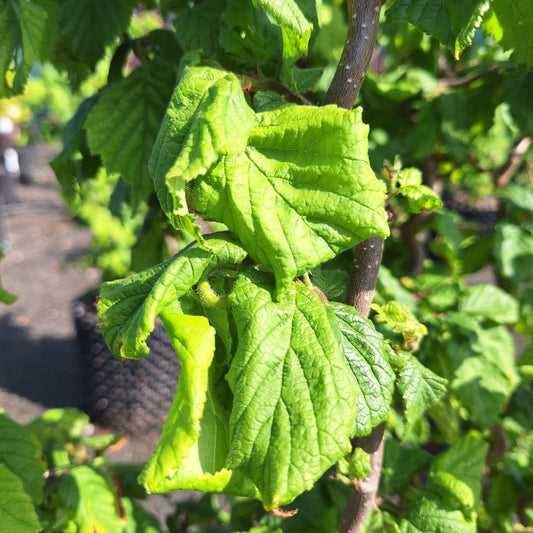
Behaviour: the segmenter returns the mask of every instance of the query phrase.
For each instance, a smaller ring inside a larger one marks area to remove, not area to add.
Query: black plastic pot
[[[101,426],[124,432],[133,435],[161,429],[174,397],[179,373],[179,362],[162,325],[157,325],[147,342],[150,349],[149,355],[143,359],[120,361],[111,355],[101,334],[93,304],[81,301],[75,301],[72,309],[77,335],[85,389],[85,410],[93,422]]]

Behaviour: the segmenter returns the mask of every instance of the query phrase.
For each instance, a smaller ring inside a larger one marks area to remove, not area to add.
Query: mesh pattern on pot
[[[94,309],[88,304],[78,301],[73,304],[73,313],[83,373],[85,390],[85,409],[91,420],[99,425],[121,431],[132,435],[160,429],[167,415],[173,400],[178,380],[179,362],[162,325],[157,324],[147,342],[150,349],[149,355],[143,359],[120,361],[111,355],[102,336]]]

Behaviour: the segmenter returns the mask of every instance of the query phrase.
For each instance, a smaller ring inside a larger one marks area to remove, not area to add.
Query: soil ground
[[[3,287],[18,297],[15,303],[8,306],[0,304],[0,407],[13,419],[21,423],[27,423],[48,408],[59,407],[83,407],[81,373],[71,309],[72,302],[86,291],[98,285],[100,276],[97,270],[83,265],[81,259],[89,247],[91,238],[89,231],[73,222],[62,201],[54,174],[46,163],[53,157],[54,149],[47,146],[36,146],[31,155],[33,163],[31,184],[23,184],[0,173],[0,191],[6,192],[4,209],[9,249],[0,265],[0,279]],[[124,462],[145,461],[150,457],[157,441],[157,434],[148,434],[129,439],[125,446],[109,455],[111,460]],[[148,506],[161,517],[169,510],[166,500],[154,497]]]

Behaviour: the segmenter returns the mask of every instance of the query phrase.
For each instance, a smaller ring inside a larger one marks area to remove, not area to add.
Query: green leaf
[[[407,519],[402,519],[400,526],[402,533],[449,533],[453,531],[455,533],[476,533],[476,525],[474,520],[467,519],[460,510],[451,510],[446,508],[437,500],[424,497],[420,497],[408,511],[407,515]]]
[[[100,153],[108,171],[120,173],[126,183],[130,184],[133,206],[137,205],[149,195],[155,188],[148,172],[148,162],[169,100],[175,85],[176,74],[173,70],[161,63],[153,62],[137,68],[125,79],[107,86],[101,92],[97,103],[89,112],[86,124],[89,147],[93,153]]]
[[[531,213],[533,212],[533,191],[531,187],[513,186],[506,186],[506,187],[495,192],[499,199],[510,204],[515,207],[525,210]]]
[[[505,278],[512,283],[529,282],[533,280],[533,270],[531,266],[533,259],[533,224],[523,224],[520,226],[505,222],[503,222],[497,225],[494,246],[494,252],[496,259],[496,265],[499,273]]]
[[[185,6],[174,18],[173,23],[176,30],[178,41],[185,51],[193,51],[201,48],[206,57],[217,59],[220,49],[219,41],[221,25],[221,15],[226,8],[227,0],[204,0],[200,2],[184,2]]]
[[[228,381],[234,395],[233,407],[230,419],[230,450],[228,460],[229,467],[241,471],[253,481],[258,488],[262,502],[267,509],[288,503],[304,490],[309,490],[324,471],[350,450],[350,437],[356,413],[354,398],[358,395],[357,387],[340,352],[324,305],[315,294],[302,284],[294,285],[284,301],[276,303],[266,276],[250,271],[238,277],[232,297],[232,309],[236,324],[239,342],[228,375]]]
[[[74,439],[82,438],[83,430],[89,423],[89,416],[78,409],[70,408],[58,408],[54,409],[49,409],[26,426],[37,436],[44,448],[51,441],[55,446],[59,443],[63,444]]]
[[[141,477],[142,482],[149,492],[161,492],[177,489],[190,489],[254,497],[257,491],[253,483],[240,473],[226,467],[229,441],[229,414],[216,388],[216,380],[225,378],[219,375],[221,365],[211,364],[215,350],[215,332],[205,317],[195,317],[168,312],[163,312],[162,319],[181,363],[180,378],[174,400],[157,448]]]
[[[417,347],[420,341],[427,333],[427,328],[421,323],[418,320],[408,305],[394,301],[390,301],[382,305],[372,304],[372,309],[377,312],[376,321],[387,325],[394,332],[402,334],[406,347],[413,348]]]
[[[437,403],[441,397],[445,394],[447,381],[433,373],[433,372],[421,364],[415,356],[406,352],[399,352],[398,356],[402,359],[403,365],[399,370],[397,381],[397,387],[402,397],[405,408],[404,416],[407,422],[408,426],[412,427],[417,421],[429,408]]]
[[[240,263],[246,256],[245,251],[227,236],[214,234],[206,239],[206,246],[189,246],[170,260],[155,267],[121,280],[105,283],[102,287],[98,306],[101,329],[108,345],[115,357],[136,358],[144,357],[148,352],[146,340],[153,329],[156,316],[169,306],[179,306],[178,299],[185,294],[205,275],[220,265]]]
[[[122,532],[126,524],[125,520],[119,515],[115,492],[111,480],[101,472],[89,465],[80,465],[72,468],[66,476],[60,479],[57,488],[58,507],[64,507],[77,533],[114,532]]]
[[[190,217],[185,196],[185,183],[206,173],[225,156],[238,153],[244,150],[253,121],[253,112],[246,104],[240,84],[235,76],[222,71],[210,68],[190,68],[176,89],[171,99],[150,160],[150,170],[161,205],[166,214],[176,228],[191,231],[193,224]],[[197,233],[194,229],[192,235]]]
[[[465,408],[465,416],[483,428],[490,428],[495,424],[502,409],[508,400],[518,380],[514,358],[514,351],[512,338],[504,326],[498,326],[477,331],[473,347],[471,339],[466,340],[469,346],[470,353],[463,354],[451,380],[450,386],[455,395],[461,402]],[[449,349],[455,349],[450,344]]]
[[[256,4],[263,8],[281,28],[283,44],[283,57],[284,63],[283,67],[285,80],[293,86],[292,68],[296,61],[301,57],[307,54],[309,43],[313,29],[312,16],[316,21],[317,26],[316,1],[310,0],[254,0]]]
[[[348,477],[351,480],[357,479],[361,480],[366,478],[371,473],[370,455],[361,448],[355,448],[352,454],[346,456],[338,461],[337,466],[338,471],[343,475]]]
[[[446,46],[458,57],[459,52],[471,44],[474,31],[481,25],[483,15],[488,8],[488,0],[397,0],[387,12],[387,20],[392,21],[407,20],[419,28],[424,32],[437,39]]]
[[[240,71],[256,70],[270,77],[278,78],[279,72],[282,62],[282,40],[281,29],[272,23],[264,11],[248,0],[230,0],[226,9],[222,16],[224,24],[221,29],[220,43],[224,51],[225,64],[229,62],[230,66],[234,66]]]
[[[456,497],[465,510],[475,511],[480,502],[481,494],[481,484],[482,476],[485,465],[485,460],[488,450],[488,445],[484,440],[466,434],[455,441],[449,449],[439,455],[432,463],[429,480],[430,490],[435,490],[437,486],[443,482],[445,478],[438,478],[439,474],[446,473],[453,476],[452,485],[440,486],[447,491],[451,491],[452,496]]]
[[[348,111],[332,106],[320,107],[287,105],[275,110],[257,114],[255,126],[250,135],[247,148],[237,155],[226,157],[211,170],[208,177],[198,179],[190,184],[190,200],[198,211],[217,221],[222,222],[237,235],[253,258],[275,271],[278,289],[283,289],[294,277],[327,260],[344,250],[371,236],[387,236],[388,228],[383,209],[384,189],[371,170],[367,152],[367,126],[361,122],[361,110]]]
[[[84,180],[94,176],[100,164],[100,159],[90,154],[87,145],[85,122],[90,111],[98,99],[94,95],[82,101],[72,118],[68,122],[63,129],[62,136],[63,150],[53,159],[50,164],[57,177],[63,198],[72,212],[76,212],[80,202],[80,186]]]
[[[418,213],[423,210],[432,210],[441,207],[442,203],[438,195],[430,188],[424,185],[405,185],[398,188],[398,193],[407,199],[410,213]]]
[[[502,324],[513,324],[517,322],[519,317],[519,308],[518,301],[509,294],[498,287],[488,284],[481,284],[467,288],[461,301],[459,307],[460,311],[476,316],[481,316]]]
[[[83,78],[94,68],[98,60],[103,57],[106,47],[112,43],[119,35],[127,29],[132,11],[137,4],[136,0],[118,0],[111,2],[104,0],[60,0],[59,27],[60,32],[58,48],[56,54],[55,63],[67,67],[73,77]]]
[[[364,533],[402,533],[399,526],[392,515],[386,512],[382,512],[376,505],[372,511],[364,525]]]
[[[4,0],[0,6],[0,34],[3,42],[0,48],[0,97],[6,97],[12,94],[20,94],[23,90],[31,69],[35,63],[47,59],[46,54],[51,46],[47,38],[51,35],[46,33],[49,28],[49,14],[46,9],[37,3],[20,0]],[[14,62],[14,77],[11,83],[6,78],[6,73]]]
[[[387,419],[389,413],[394,387],[395,375],[385,356],[386,347],[383,338],[370,321],[360,317],[352,307],[338,303],[332,302],[330,306],[333,321],[340,331],[340,346],[361,392],[355,399],[357,410],[357,416],[355,422],[355,435],[361,436],[370,433],[371,429]]]
[[[0,412],[0,434],[2,437],[0,440],[0,462],[15,475],[19,478],[25,491],[31,498],[34,503],[40,503],[43,497],[45,465],[41,459],[42,450],[35,436],[27,429],[19,425],[7,417],[5,413]]]
[[[4,465],[0,462],[0,491],[2,495],[0,499],[0,530],[3,533],[36,533],[41,530],[41,526],[33,505],[32,500],[20,478]]]
[[[494,35],[499,42],[508,50],[513,50],[512,59],[517,63],[521,63],[529,66],[533,65],[533,4],[528,0],[492,0],[491,4],[492,14],[485,25],[485,29]]]
[[[381,490],[384,494],[397,493],[402,493],[410,483],[415,474],[421,471],[427,467],[431,461],[432,456],[423,449],[416,447],[410,447],[401,444],[392,438],[387,438],[385,446],[383,462],[380,485]]]
[[[349,279],[349,274],[347,271],[338,269],[330,269],[322,268],[320,265],[312,269],[311,273],[313,284],[319,288],[329,299],[341,299],[341,296],[345,294]]]

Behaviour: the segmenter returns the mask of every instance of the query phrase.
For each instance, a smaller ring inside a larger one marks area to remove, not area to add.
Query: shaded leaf
[[[394,438],[388,438],[385,445],[383,462],[380,485],[381,489],[384,494],[403,492],[416,474],[426,468],[430,464],[432,456],[426,451],[417,447],[409,447],[399,443]]]
[[[136,0],[116,0],[112,2],[105,0],[62,0],[60,4],[59,23],[59,41],[54,63],[67,68],[73,79],[78,82],[93,70],[98,60],[103,57],[106,46],[110,44],[127,28],[132,11],[137,4]]]
[[[0,97],[4,97],[22,92],[31,69],[35,63],[45,60],[50,49],[50,43],[48,39],[53,36],[53,32],[47,32],[54,21],[49,21],[49,12],[42,6],[35,2],[30,2],[22,0],[11,0],[0,3],[0,35],[2,35],[2,44],[0,48]],[[14,74],[12,84],[7,82],[6,73],[13,62]]]
[[[312,18],[314,9],[316,19],[316,2],[313,0],[255,0],[273,19],[281,28],[283,44],[283,64],[284,78],[289,84],[294,85],[292,70],[294,63],[301,57],[306,55],[313,28]]]
[[[62,151],[54,158],[50,164],[57,177],[63,198],[72,212],[76,212],[79,206],[80,198],[80,186],[85,179],[93,177],[100,165],[100,159],[90,154],[87,144],[85,124],[88,115],[98,98],[94,95],[82,101],[72,118],[68,122],[63,129],[61,138],[63,145]]]
[[[221,14],[225,11],[227,0],[204,0],[200,2],[181,2],[185,5],[176,15],[173,22],[179,42],[185,51],[193,51],[201,48],[206,57],[217,58],[220,48],[219,41],[221,25]]]
[[[522,63],[529,66],[533,65],[533,4],[528,0],[492,0],[491,7],[494,15],[490,17],[485,25],[486,29],[495,36],[497,40],[508,50],[513,50],[512,59],[517,63]]]
[[[471,44],[474,31],[481,25],[483,15],[488,8],[488,2],[484,0],[397,0],[387,12],[387,19],[391,21],[404,20],[406,19],[426,33],[437,39],[451,50],[458,57],[459,52]]]
[[[225,64],[228,62],[241,70],[255,70],[275,78],[278,76],[282,61],[282,40],[281,29],[270,21],[265,12],[248,0],[231,0],[222,16],[224,23],[221,29],[220,43],[224,51]]]
[[[136,69],[127,78],[107,86],[101,91],[97,103],[89,112],[86,123],[88,143],[92,153],[100,153],[108,171],[120,173],[125,181],[131,187],[132,205],[137,205],[155,189],[148,171],[148,162],[169,100],[175,85],[175,72],[169,67],[157,62],[152,62]]]

